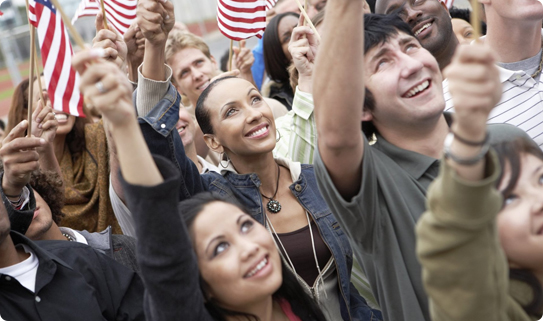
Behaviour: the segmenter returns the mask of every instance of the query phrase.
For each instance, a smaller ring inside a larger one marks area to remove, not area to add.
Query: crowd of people
[[[280,0],[268,13],[265,35],[253,49],[242,40],[233,50],[232,61],[215,59],[204,40],[175,23],[173,2],[165,0],[138,0],[137,19],[124,36],[105,26],[99,12],[92,47],[77,51],[72,59],[85,100],[85,118],[54,111],[48,98],[43,76],[25,80],[15,89],[0,152],[0,320],[160,320],[363,321],[540,320],[543,315],[543,83],[541,79],[543,4],[536,0],[481,0],[483,36],[475,40],[467,9],[450,8],[438,0],[309,0],[306,10],[315,28],[309,27],[294,0]],[[29,98],[33,106],[31,122],[27,119]]]

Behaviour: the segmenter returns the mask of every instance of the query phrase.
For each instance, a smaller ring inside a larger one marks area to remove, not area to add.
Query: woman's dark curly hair
[[[41,196],[50,208],[52,215],[52,219],[58,226],[64,216],[61,210],[64,206],[64,193],[62,188],[63,184],[63,180],[59,174],[53,171],[45,171],[37,170],[32,173],[30,183],[31,187]]]
[[[60,175],[54,171],[43,171],[39,169],[32,172],[29,184],[35,192],[36,191],[41,196],[50,208],[52,215],[52,219],[58,226],[64,216],[61,210],[64,206],[65,201],[63,188],[63,181]],[[4,172],[3,162],[0,161],[0,172]]]

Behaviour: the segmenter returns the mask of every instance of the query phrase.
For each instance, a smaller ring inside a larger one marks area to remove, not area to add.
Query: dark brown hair
[[[543,151],[532,141],[525,138],[517,138],[516,140],[497,143],[492,145],[497,154],[502,170],[496,184],[496,188],[502,183],[503,177],[503,170],[507,164],[510,171],[510,177],[505,188],[501,191],[504,200],[507,199],[515,188],[518,182],[522,170],[521,165],[523,155],[532,155],[543,161]],[[525,306],[522,306],[526,313],[533,316],[541,317],[540,312],[543,307],[543,286],[539,281],[532,271],[524,269],[510,269],[510,278],[522,281],[527,284],[532,288],[534,295],[533,300]]]
[[[31,187],[41,196],[50,208],[52,215],[52,219],[58,226],[64,216],[61,210],[64,206],[64,192],[62,188],[63,184],[61,176],[57,173],[53,171],[45,171],[37,170],[32,173],[30,183]]]

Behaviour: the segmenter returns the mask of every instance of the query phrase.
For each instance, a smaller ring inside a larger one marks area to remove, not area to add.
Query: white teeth
[[[427,23],[424,25],[418,30],[413,34],[416,36],[417,36],[423,31],[432,25],[430,24],[432,23]]]
[[[262,128],[250,134],[250,137],[252,137],[260,135],[266,132],[267,128],[268,127],[262,127]]]
[[[258,272],[263,268],[265,267],[268,261],[267,257],[266,259],[265,257],[257,266],[246,275],[246,277],[251,277]]]
[[[423,83],[416,87],[410,90],[407,95],[407,98],[409,98],[426,89],[429,85],[429,80],[423,82]]]
[[[55,117],[58,121],[63,121],[67,120],[68,116],[65,114],[56,114]]]
[[[177,129],[177,130],[179,133],[185,130],[186,126],[184,126]]]
[[[196,88],[199,90],[204,90],[209,85],[209,81],[206,82],[200,86]]]

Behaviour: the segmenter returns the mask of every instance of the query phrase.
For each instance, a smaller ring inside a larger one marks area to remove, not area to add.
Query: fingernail
[[[94,57],[100,58],[105,57],[105,50],[102,48],[94,48],[90,50],[90,54],[93,58]]]
[[[42,124],[39,124],[38,127],[40,130],[42,128]]]
[[[41,123],[41,119],[39,118],[37,118],[36,121],[37,122],[39,123],[40,121]]]
[[[22,120],[20,123],[20,125],[25,125],[27,121],[28,120]]]
[[[41,138],[40,140],[40,144],[45,145],[43,144],[47,144],[46,143],[45,139]]]
[[[169,15],[166,15],[165,18],[165,20],[168,20],[169,19]],[[165,1],[164,0],[164,2],[165,2]]]

